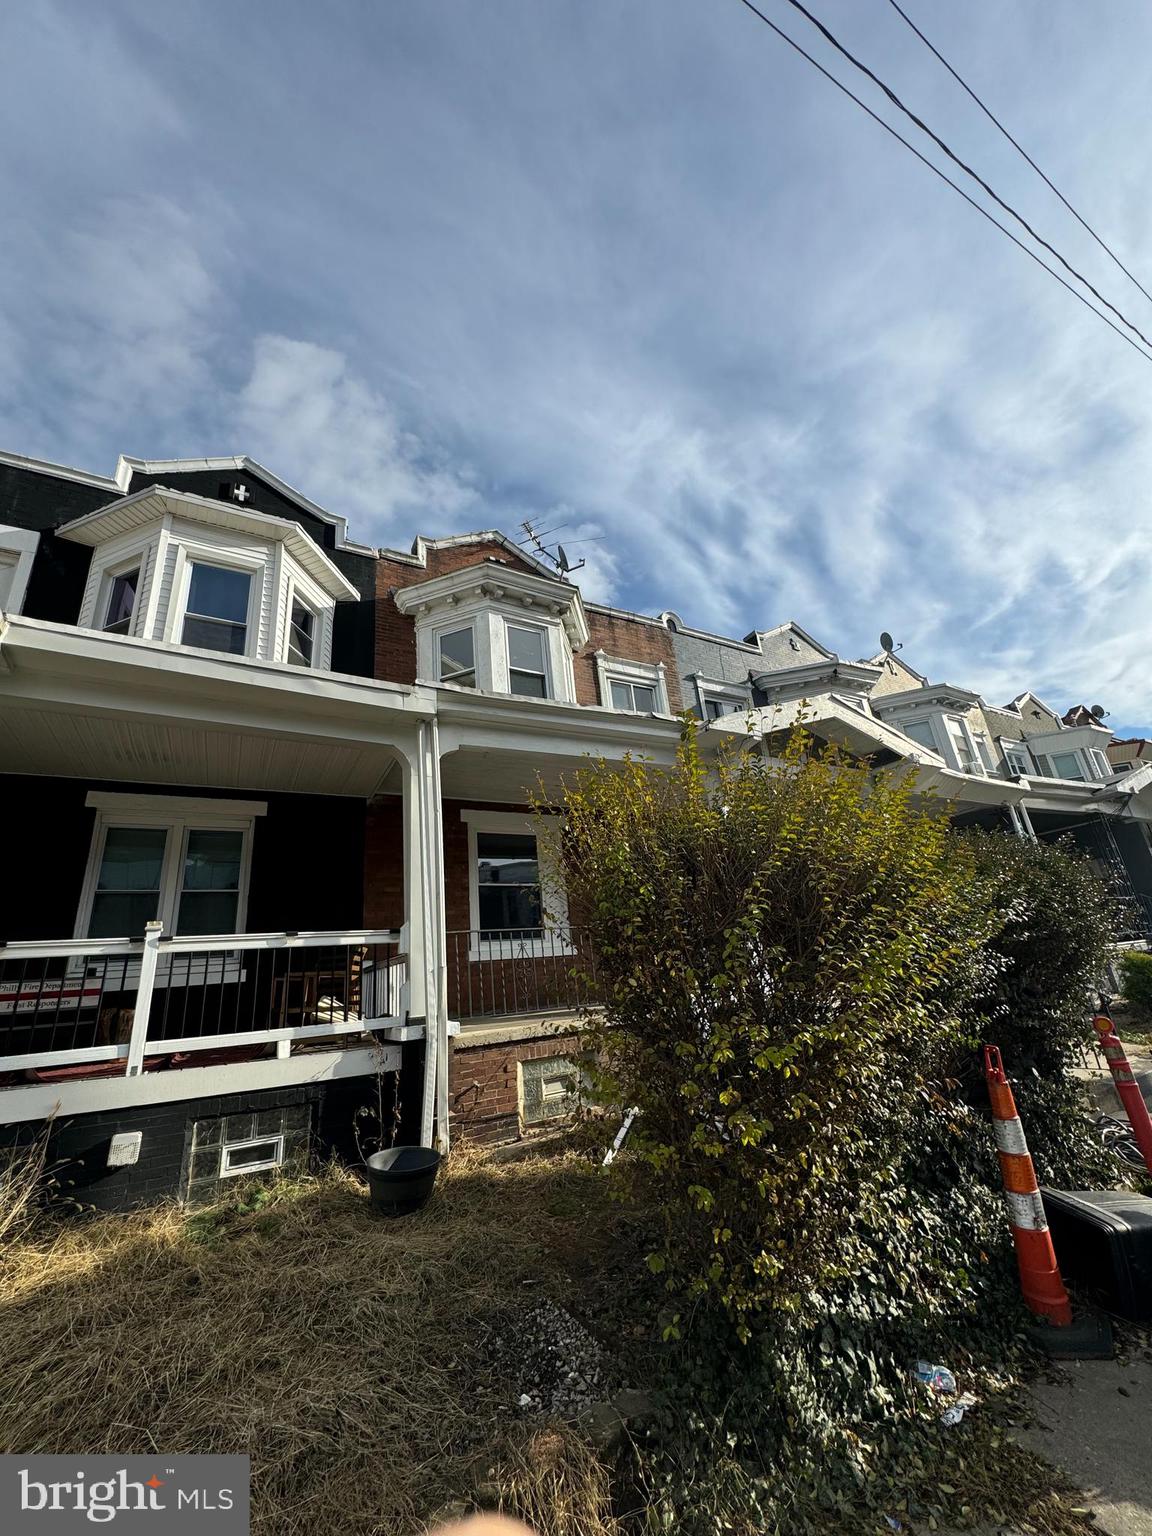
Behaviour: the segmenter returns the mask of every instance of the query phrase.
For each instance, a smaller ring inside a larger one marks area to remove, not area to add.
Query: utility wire
[[[895,0],[888,0],[895,10],[1001,133],[1040,177],[1068,210],[1144,296],[1152,302],[1152,295],[1126,266],[1111,248],[1069,201],[952,65],[928,39],[916,24]]]
[[[751,0],[739,0],[743,5],[871,118],[1000,232],[1059,283],[1076,299],[1101,320],[1147,361],[1152,362],[1152,352],[1147,351],[1096,307],[1089,300],[942,170],[781,28],[767,17]]]
[[[1046,240],[970,166],[959,157],[944,140],[916,115],[880,77],[846,48],[824,24],[799,0],[785,1],[805,17],[843,57],[875,84],[897,108],[919,128],[967,175],[974,181],[1041,246],[1045,249],[1102,304],[1109,310],[1147,346],[1152,348],[1152,341],[1110,301],[1052,245]]]

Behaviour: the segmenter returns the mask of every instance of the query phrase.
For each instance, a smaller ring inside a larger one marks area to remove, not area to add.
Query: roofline
[[[788,620],[767,630],[751,632],[757,635],[758,640],[777,635],[789,630],[793,632],[823,654],[827,658],[831,659],[837,657],[837,653],[829,650],[793,620]]]
[[[100,507],[60,525],[56,531],[57,537],[76,538],[76,531],[81,530],[119,510],[157,496],[172,498],[179,503],[189,503],[217,514],[224,512],[234,519],[241,521],[251,520],[254,532],[271,525],[297,535],[306,542],[314,557],[319,557],[331,577],[345,591],[345,600],[360,599],[359,591],[338,568],[324,549],[294,520],[263,512],[252,512],[235,504],[201,496],[185,490],[153,484],[128,495],[118,497]],[[75,539],[83,544],[84,539]]]
[[[115,492],[120,488],[115,478],[103,476],[52,462],[0,450],[0,463],[31,472]]]
[[[347,536],[347,519],[320,506],[281,478],[247,455],[178,459],[150,460],[121,455],[118,459],[115,482],[126,494],[133,474],[191,473],[197,470],[229,470],[247,472],[260,478],[280,494],[336,530],[338,548],[371,555],[376,555],[375,547],[350,541]]]
[[[495,528],[435,537],[416,535],[410,552],[380,546],[376,552],[380,558],[427,568],[427,551],[477,543],[491,543],[500,546],[544,575],[559,583],[570,585],[574,583],[563,583],[556,569],[537,559],[519,546],[505,534]]]

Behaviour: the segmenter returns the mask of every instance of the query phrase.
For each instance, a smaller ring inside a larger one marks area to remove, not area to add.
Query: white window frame
[[[283,1165],[285,1150],[285,1136],[283,1132],[240,1140],[223,1142],[220,1149],[219,1178],[238,1177],[277,1168]],[[270,1160],[251,1163],[238,1167],[229,1167],[229,1155],[233,1152],[269,1143],[275,1144],[276,1149],[275,1156]]]
[[[230,548],[217,550],[207,545],[186,543],[181,539],[177,555],[177,569],[173,584],[173,597],[169,616],[168,637],[183,649],[215,657],[234,658],[238,656],[257,658],[259,654],[260,630],[269,555],[267,551],[250,555]],[[249,576],[249,593],[245,624],[245,646],[242,652],[228,652],[191,645],[183,640],[192,576],[192,567],[197,564],[243,573]]]
[[[0,564],[12,571],[9,592],[0,605],[0,611],[12,614],[21,614],[35,556],[39,543],[38,532],[0,523]]]
[[[1084,759],[1083,755],[1079,749],[1069,749],[1067,750],[1047,753],[1045,760],[1047,765],[1051,770],[1051,777],[1062,782],[1092,782],[1093,778]],[[1079,778],[1068,778],[1057,770],[1056,757],[1075,757],[1080,767],[1081,773]]]
[[[644,714],[644,711],[618,711],[612,700],[611,683],[636,684],[653,689],[655,694],[655,714],[668,715],[670,711],[663,663],[645,663],[626,658],[609,656],[601,649],[594,656],[597,673],[599,695],[602,706],[620,713]]]
[[[948,755],[940,744],[940,734],[936,722],[937,717],[933,715],[923,714],[909,717],[903,720],[896,719],[891,722],[918,747],[935,753],[946,760]],[[932,739],[931,743],[922,741],[912,735],[907,727],[912,726],[917,727],[926,726]]]
[[[481,645],[475,620],[462,618],[454,622],[447,622],[436,626],[432,632],[432,648],[434,672],[437,685],[464,689],[468,693],[482,692],[481,665]],[[460,684],[440,676],[441,656],[440,645],[442,637],[469,630],[472,636],[474,685]]]
[[[1110,762],[1105,751],[1097,747],[1087,747],[1082,754],[1087,757],[1088,763],[1095,771],[1095,778],[1100,779],[1105,779],[1111,776],[1117,771]]]
[[[557,955],[575,952],[569,940],[560,935],[568,925],[568,903],[562,877],[550,864],[540,844],[536,817],[530,814],[464,808],[459,814],[467,827],[470,930],[469,957],[470,961]],[[480,937],[478,858],[478,832],[510,832],[536,837],[543,913],[540,939],[491,940]]]
[[[1037,767],[1032,766],[1034,760],[1025,741],[1014,738],[1000,737],[999,743],[1006,769],[1010,773],[1026,776],[1038,773]],[[1014,751],[1019,753],[1023,756],[1024,764],[1021,768],[1014,765],[1009,754]]]
[[[157,919],[163,923],[165,933],[175,934],[181,890],[181,876],[189,831],[239,830],[242,835],[241,866],[237,894],[236,933],[245,932],[250,877],[254,821],[268,810],[266,802],[225,800],[157,795],[134,795],[90,790],[85,805],[97,810],[73,937],[79,941],[87,938],[107,832],[110,828],[132,826],[164,829],[168,833],[159,889]]]
[[[115,581],[133,570],[138,571],[138,580],[131,618],[124,636],[135,636],[138,632],[139,620],[143,608],[144,587],[147,576],[147,548],[142,548],[111,563],[102,569],[93,626],[106,634],[110,633],[107,627],[107,613]]]
[[[549,626],[530,620],[508,617],[504,617],[503,624],[505,691],[513,697],[534,702],[542,701],[540,695],[515,693],[511,686],[511,674],[513,670],[530,671],[525,668],[513,668],[511,663],[509,630],[513,628],[538,634],[540,639],[545,691],[542,699],[551,700],[556,698],[556,692],[551,652],[552,648]]]
[[[959,715],[945,712],[942,716],[944,733],[948,746],[948,754],[956,771],[972,777],[987,777],[983,763],[966,721]],[[971,760],[971,766],[965,766],[957,742],[957,736],[964,743]]]

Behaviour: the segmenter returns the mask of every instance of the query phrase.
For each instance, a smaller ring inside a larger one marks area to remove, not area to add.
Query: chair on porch
[[[344,952],[333,951],[300,971],[289,970],[274,979],[272,1012],[276,1027],[281,1028],[327,1023],[352,1022],[362,1015],[362,976],[367,949],[360,945]]]

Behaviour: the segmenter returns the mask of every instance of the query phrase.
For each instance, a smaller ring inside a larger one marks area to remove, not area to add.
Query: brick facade
[[[549,1035],[469,1047],[466,1035],[457,1039],[452,1054],[449,1073],[449,1106],[453,1133],[473,1142],[489,1144],[515,1139],[520,1133],[519,1062],[572,1055],[577,1047],[576,1036]]]
[[[441,548],[427,547],[427,565],[418,565],[383,556],[377,565],[377,598],[375,618],[375,676],[380,680],[412,685],[416,680],[417,661],[414,617],[400,613],[393,599],[397,590],[487,562],[536,573],[539,569],[495,541],[478,541]],[[610,656],[649,664],[663,663],[670,706],[674,713],[683,707],[671,633],[661,623],[620,613],[588,611],[589,642],[574,655],[577,701],[588,706],[600,704],[594,652],[601,649]]]

